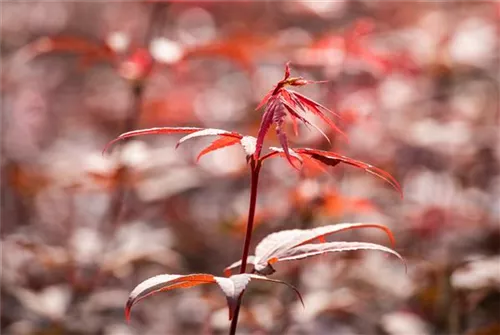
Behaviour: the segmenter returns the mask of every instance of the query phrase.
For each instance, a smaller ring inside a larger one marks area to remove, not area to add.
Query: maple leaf
[[[325,242],[325,236],[343,231],[362,228],[375,228],[383,230],[394,245],[394,238],[391,231],[385,226],[378,224],[351,223],[338,224],[303,230],[297,229],[280,231],[269,235],[262,240],[256,247],[255,252],[255,256],[249,256],[247,262],[254,265],[254,272],[263,275],[269,275],[275,272],[272,264],[281,261],[295,260],[331,252],[336,252],[358,250],[376,250],[381,251],[395,255],[404,262],[404,258],[395,251],[387,247],[373,243],[361,242]],[[241,260],[232,264],[225,268],[224,272],[227,276],[231,274],[232,269],[239,267],[241,264]],[[314,239],[320,243],[313,243]]]
[[[298,290],[291,285],[283,281],[277,280],[254,274],[241,274],[232,276],[228,278],[214,276],[210,274],[191,274],[187,275],[167,274],[163,274],[152,277],[142,282],[133,289],[128,298],[125,309],[126,320],[130,319],[131,308],[139,301],[146,297],[158,292],[167,291],[178,288],[188,288],[204,284],[217,283],[225,295],[227,300],[229,311],[229,320],[232,320],[239,296],[246,288],[251,280],[257,280],[284,284],[294,290],[303,304],[302,298]]]
[[[108,173],[103,173],[92,171],[88,171],[87,175],[94,184],[106,190],[114,190],[119,184],[123,183],[128,185],[133,186],[140,182],[143,178],[143,177],[135,173],[130,172],[124,165],[119,165],[112,171]]]
[[[325,134],[301,115],[301,113],[311,113],[319,117],[333,129],[344,136],[347,136],[336,126],[337,125],[324,114],[327,112],[339,116],[324,106],[310,99],[299,93],[288,89],[289,86],[302,86],[313,83],[322,83],[318,81],[307,80],[301,77],[290,77],[290,65],[286,62],[285,69],[285,74],[283,79],[265,96],[256,109],[260,109],[262,106],[266,105],[257,137],[256,150],[254,154],[255,159],[259,158],[263,145],[264,139],[272,124],[276,125],[276,133],[282,148],[289,163],[296,168],[296,167],[290,156],[288,148],[288,140],[283,128],[284,120],[287,115],[291,117],[294,127],[296,133],[297,131],[297,120],[302,122],[307,126],[313,126],[323,134],[328,139]]]
[[[176,147],[188,140],[193,138],[209,136],[217,136],[221,137],[214,141],[201,151],[197,158],[199,160],[204,155],[210,152],[229,146],[239,143],[241,144],[246,153],[247,157],[252,156],[255,150],[255,145],[256,139],[250,136],[244,136],[238,133],[225,130],[210,128],[186,127],[156,127],[145,129],[132,131],[124,133],[108,143],[103,150],[103,153],[109,149],[111,145],[121,140],[133,137],[145,135],[164,134],[187,134],[177,142]]]
[[[202,45],[197,45],[186,50],[186,53],[183,59],[187,59],[204,57],[209,58],[224,58],[240,65],[245,70],[250,73],[251,73],[255,70],[254,61],[257,55],[261,55],[264,49],[272,48],[275,45],[269,37],[260,36],[243,32],[238,32],[219,40],[215,40],[210,43]]]
[[[109,64],[115,68],[120,76],[125,79],[135,83],[142,81],[151,73],[155,61],[149,51],[145,48],[136,47],[130,50],[126,53],[122,53],[115,49],[110,44],[103,41],[94,41],[74,36],[54,36],[52,37],[42,37],[22,48],[20,55],[24,55],[24,60],[29,61],[40,55],[53,52],[62,53],[68,53],[76,55],[79,61],[79,67],[83,69],[89,66],[98,63],[105,63]]]
[[[75,180],[69,175],[61,176],[59,173],[58,177],[49,173],[42,173],[42,171],[33,168],[29,166],[21,165],[14,163],[10,163],[5,166],[4,171],[9,185],[23,196],[28,197],[36,196],[39,192],[51,186],[56,185],[67,191],[81,191],[84,189],[82,181],[79,179]]]
[[[8,164],[5,169],[5,174],[9,185],[26,197],[34,196],[40,191],[49,186],[50,186],[51,182],[50,178],[44,175],[37,171],[36,173],[27,169],[16,164]]]
[[[301,163],[308,160],[312,160],[332,167],[342,163],[363,169],[367,172],[376,176],[382,179],[388,183],[403,197],[401,186],[393,176],[381,169],[369,164],[333,152],[307,148],[296,148],[294,149],[289,149],[288,156],[293,157]],[[260,158],[261,162],[272,157],[287,155],[282,148],[271,147],[271,152]]]
[[[99,61],[111,63],[117,61],[118,56],[107,44],[82,38],[75,36],[54,36],[52,37],[42,37],[27,45],[25,50],[29,50],[30,58],[31,59],[43,54],[51,52],[66,52],[75,54],[81,56],[81,65],[84,66]]]

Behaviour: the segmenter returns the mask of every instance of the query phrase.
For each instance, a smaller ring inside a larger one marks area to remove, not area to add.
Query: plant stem
[[[127,200],[128,195],[128,187],[126,184],[127,177],[129,172],[127,168],[121,166],[118,170],[116,176],[116,186],[111,195],[109,210],[105,215],[104,213],[102,224],[104,231],[103,233],[107,241],[103,247],[104,252],[108,252],[111,244],[110,242],[113,238],[120,224],[123,214],[124,204]],[[145,87],[145,82],[131,84],[131,89],[133,98],[133,102],[131,106],[130,114],[125,121],[124,132],[133,130],[140,116],[143,99],[143,95]],[[93,277],[90,286],[93,287],[97,287],[103,279],[105,275],[105,273],[101,267]],[[119,155],[121,158],[122,152],[120,147]]]
[[[242,256],[241,261],[240,275],[246,272],[247,260],[249,253],[250,245],[253,229],[254,220],[255,216],[257,193],[259,175],[260,173],[261,163],[258,161],[256,162],[253,157],[251,160],[251,185],[250,200],[246,232]],[[236,307],[234,312],[229,334],[231,335],[235,335],[236,331],[241,303],[244,292],[244,290],[239,297],[237,303]]]
[[[249,209],[248,216],[246,232],[243,251],[242,256],[242,262],[240,270],[240,273],[245,273],[246,271],[247,260],[249,253],[250,244],[253,230],[253,226],[256,208],[256,204],[258,183],[259,176],[261,167],[260,162],[256,163],[252,159],[251,166],[251,188]]]

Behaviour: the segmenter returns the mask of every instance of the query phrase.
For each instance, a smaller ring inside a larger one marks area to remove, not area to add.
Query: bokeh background
[[[263,167],[253,245],[272,231],[346,222],[380,222],[392,228],[397,239],[396,249],[408,259],[408,274],[396,259],[374,252],[327,255],[300,262],[279,265],[275,277],[297,285],[305,298],[305,310],[286,288],[255,282],[245,295],[239,326],[240,334],[384,334],[399,335],[451,334],[500,335],[500,147],[499,143],[500,9],[498,2],[342,1],[327,2],[295,1],[154,3],[150,2],[2,2],[1,24],[2,77],[1,334],[226,334],[229,325],[224,297],[214,285],[158,294],[137,305],[128,326],[122,310],[130,290],[143,279],[160,273],[222,273],[222,268],[240,258],[249,193],[249,177],[242,149],[234,146],[206,156],[196,163],[196,154],[209,140],[195,140],[174,150],[178,136],[147,136],[115,146],[108,154],[100,155],[105,144],[123,131],[156,126],[197,126],[228,129],[255,136],[262,112],[254,110],[260,100],[283,75],[284,63],[291,60],[292,74],[330,82],[299,89],[303,93],[343,115],[339,125],[351,138],[347,143],[314,120],[333,139],[330,145],[317,132],[301,129],[299,137],[290,136],[293,145],[333,150],[385,169],[399,180],[406,196],[402,199],[386,184],[355,168],[337,166],[326,174],[315,171],[296,172],[282,160],[270,160]],[[342,233],[334,238],[388,243],[378,231]],[[277,144],[271,134],[266,143]]]

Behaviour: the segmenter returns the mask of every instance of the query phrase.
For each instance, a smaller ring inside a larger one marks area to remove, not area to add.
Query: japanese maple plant
[[[231,324],[229,334],[235,334],[242,297],[247,286],[251,280],[257,280],[285,284],[295,291],[302,302],[301,296],[296,288],[280,280],[268,278],[275,272],[273,264],[284,261],[297,260],[325,253],[358,250],[376,250],[394,255],[404,262],[403,258],[393,249],[377,244],[365,242],[327,242],[326,236],[343,231],[362,228],[376,228],[385,232],[394,245],[394,237],[390,230],[383,225],[372,223],[346,223],[329,225],[305,230],[295,229],[276,232],[267,236],[256,246],[254,256],[249,256],[258,190],[258,184],[261,168],[266,160],[277,157],[284,157],[292,167],[298,170],[306,163],[324,164],[332,167],[342,163],[359,168],[382,179],[388,183],[402,195],[401,189],[397,181],[388,173],[369,164],[332,152],[308,148],[290,148],[284,127],[285,117],[290,117],[296,134],[299,122],[314,127],[326,137],[327,136],[306,119],[308,114],[314,114],[342,136],[346,136],[326,114],[335,114],[326,107],[297,92],[290,89],[318,82],[305,79],[301,77],[290,77],[290,63],[286,63],[284,77],[264,98],[256,110],[264,109],[257,137],[247,136],[231,131],[207,128],[189,127],[160,127],[127,132],[122,134],[108,144],[104,150],[117,141],[136,136],[152,134],[187,134],[178,141],[177,146],[190,139],[208,136],[216,136],[215,140],[200,152],[198,159],[208,153],[226,147],[238,144],[244,149],[251,176],[251,186],[247,224],[241,259],[227,267],[224,272],[227,277],[221,277],[210,274],[162,274],[145,280],[132,290],[125,308],[125,314],[128,321],[132,306],[142,299],[154,293],[179,288],[186,288],[209,283],[216,283],[226,296]],[[281,148],[271,147],[263,154],[264,141],[272,125],[274,126]],[[239,274],[232,275],[232,271],[239,267]],[[251,270],[247,270],[247,265],[252,265]]]

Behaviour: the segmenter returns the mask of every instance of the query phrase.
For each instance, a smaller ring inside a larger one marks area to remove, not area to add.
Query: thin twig
[[[117,176],[117,186],[111,198],[111,202],[109,214],[106,218],[106,222],[111,222],[111,230],[114,231],[119,222],[124,202],[127,196],[127,191],[126,182],[128,171],[122,167]],[[143,101],[144,93],[147,82],[146,83],[147,78],[144,78],[139,81],[135,81],[130,84],[133,101],[129,115],[126,119],[122,133],[133,130],[136,126],[140,117]],[[149,44],[153,37],[154,33],[157,28],[156,23],[160,21],[160,15],[162,12],[161,3],[154,3],[151,8],[149,23],[144,36],[143,44],[145,47]],[[119,156],[122,154],[119,151]]]
[[[103,226],[110,228],[106,233],[108,244],[104,246],[104,252],[108,249],[111,238],[114,234],[119,225],[123,210],[128,194],[127,178],[129,172],[124,166],[120,166],[116,178],[116,187],[111,195],[109,211],[103,218]],[[142,107],[144,100],[144,94],[147,82],[147,77],[130,83],[130,88],[132,96],[132,102],[130,111],[124,122],[124,126],[122,132],[127,132],[135,129],[141,114]],[[147,28],[144,37],[143,44],[146,48],[153,37],[158,22],[160,22],[163,4],[155,3],[151,8],[150,16]],[[100,269],[93,280],[92,284],[95,285],[101,280],[104,273]],[[118,151],[118,160],[121,161],[122,152]]]

